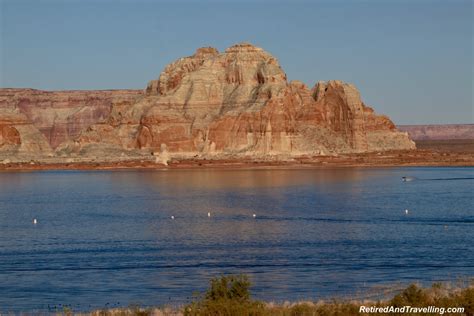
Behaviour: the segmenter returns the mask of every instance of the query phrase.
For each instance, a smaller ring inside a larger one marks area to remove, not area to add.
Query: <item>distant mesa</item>
[[[399,130],[407,132],[412,139],[417,141],[420,140],[474,140],[474,124],[441,124],[437,125],[401,125],[397,127]]]
[[[31,89],[0,89],[0,157],[23,159],[34,157],[93,157],[98,160],[112,157],[135,156],[155,154],[173,157],[264,157],[275,156],[288,158],[304,155],[329,155],[343,153],[414,149],[415,145],[406,132],[400,132],[387,116],[377,114],[363,102],[355,86],[338,80],[319,81],[311,89],[298,80],[289,82],[277,59],[263,49],[247,43],[239,43],[228,48],[222,53],[211,47],[198,48],[192,56],[180,58],[168,65],[156,80],[151,80],[144,90],[64,91],[43,91]]]

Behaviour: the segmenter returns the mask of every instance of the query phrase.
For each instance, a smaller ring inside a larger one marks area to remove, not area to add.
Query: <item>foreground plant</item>
[[[214,278],[210,281],[210,287],[201,299],[193,302],[184,308],[184,315],[189,316],[206,315],[227,316],[234,315],[238,316],[243,315],[264,315],[265,311],[265,307],[263,303],[251,299],[250,289],[251,283],[247,275],[231,275]]]

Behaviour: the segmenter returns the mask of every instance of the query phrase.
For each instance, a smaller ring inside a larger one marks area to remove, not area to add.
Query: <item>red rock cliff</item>
[[[319,82],[311,89],[299,81],[288,82],[284,72],[275,58],[264,50],[247,43],[242,43],[233,46],[220,53],[214,48],[200,48],[190,57],[181,58],[167,66],[157,79],[150,82],[144,92],[133,90],[101,91],[72,91],[50,92],[27,89],[0,89],[0,146],[16,146],[29,136],[13,129],[20,124],[27,124],[44,136],[50,148],[63,155],[79,154],[84,155],[99,155],[106,149],[118,153],[125,151],[148,152],[163,150],[184,155],[248,155],[252,156],[318,154],[371,151],[414,148],[414,144],[406,134],[398,131],[388,117],[376,115],[373,110],[362,102],[358,90],[352,85],[337,81]],[[14,125],[6,112],[21,116]]]

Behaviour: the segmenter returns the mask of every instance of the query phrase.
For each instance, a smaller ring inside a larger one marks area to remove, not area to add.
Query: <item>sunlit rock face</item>
[[[48,155],[53,152],[46,138],[26,115],[20,109],[17,105],[15,99],[16,93],[23,92],[29,93],[30,89],[0,89],[0,156],[15,156],[19,155],[27,157],[33,157],[39,155]]]
[[[284,154],[312,154],[338,152],[360,152],[372,150],[403,149],[414,148],[414,143],[403,133],[397,132],[392,122],[386,116],[378,116],[361,101],[358,90],[352,85],[340,81],[318,82],[311,90],[299,81],[288,82],[285,75],[276,58],[259,48],[247,43],[232,46],[220,54],[215,48],[200,48],[193,56],[182,58],[167,66],[158,79],[150,82],[146,91],[148,96],[155,98],[155,102],[142,117],[139,147],[144,148],[156,148],[162,143],[166,143],[171,151],[207,153],[229,153],[249,155]]]
[[[272,155],[290,156],[372,151],[414,148],[414,144],[405,133],[398,132],[388,117],[376,115],[373,110],[362,102],[358,91],[353,85],[334,80],[326,82],[319,82],[311,89],[299,81],[288,81],[276,58],[262,49],[247,43],[242,43],[230,47],[221,53],[213,47],[198,48],[193,56],[181,58],[167,66],[156,80],[151,80],[145,90],[79,91],[48,92],[29,89],[0,89],[0,149],[20,146],[30,137],[34,137],[47,148],[39,149],[39,153],[54,151],[63,155],[77,154],[86,155],[93,153],[100,156],[101,148],[106,148],[108,153],[128,151],[158,152],[165,145],[168,154],[213,156],[226,155],[258,157]],[[34,129],[28,134],[17,129],[21,125]],[[12,118],[6,120],[8,111],[18,116],[13,125]]]
[[[65,141],[76,138],[85,129],[91,125],[98,122],[103,121],[109,117],[112,107],[119,107],[125,105],[130,106],[142,92],[134,90],[115,90],[93,91],[44,91],[32,89],[0,89],[0,108],[9,108],[25,115],[30,122],[45,136],[52,148],[56,148],[60,144]]]

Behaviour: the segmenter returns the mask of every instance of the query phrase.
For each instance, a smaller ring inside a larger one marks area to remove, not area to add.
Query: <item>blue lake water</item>
[[[380,285],[418,281],[424,283],[470,277],[474,276],[474,168],[394,168],[378,169],[349,168],[345,169],[296,169],[121,171],[0,172],[0,311],[47,311],[56,306],[70,305],[76,311],[119,305],[178,305],[188,302],[194,291],[206,289],[210,277],[230,273],[249,274],[254,285],[252,291],[257,298],[272,301],[303,300],[355,294]],[[416,181],[402,182],[401,176],[416,176]]]

